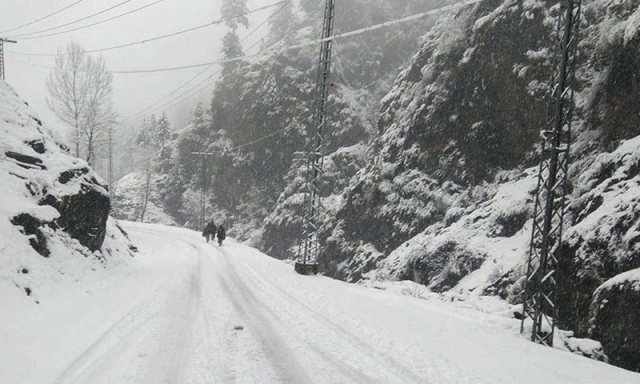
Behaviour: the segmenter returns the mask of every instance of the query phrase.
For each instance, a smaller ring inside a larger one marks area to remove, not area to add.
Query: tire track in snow
[[[193,325],[197,311],[197,301],[201,295],[200,288],[199,259],[196,259],[196,264],[192,266],[188,281],[184,280],[180,290],[167,301],[166,308],[167,316],[155,350],[150,359],[144,382],[153,383],[177,383],[181,382],[190,349],[193,343]],[[190,262],[195,261],[191,258]]]
[[[349,378],[348,383],[379,383],[380,380],[370,376],[364,372],[353,367],[342,361],[341,357],[335,357],[318,347],[314,345],[299,334],[296,341],[304,345],[304,349],[313,351],[318,356],[336,368],[344,377]],[[273,310],[268,306],[262,305],[262,310],[266,312],[273,318],[278,321],[282,328],[287,330],[289,335],[292,333],[291,322],[286,322]],[[240,280],[241,278],[233,264],[227,259],[225,259],[226,266],[226,270],[232,274],[236,280]],[[256,291],[260,291],[260,287],[255,284],[252,284]],[[253,283],[253,279],[249,279],[249,284]],[[239,258],[234,258],[234,260]]]
[[[141,300],[141,304],[133,308],[112,325],[100,334],[91,345],[67,366],[58,378],[54,382],[54,384],[71,383],[84,376],[89,372],[97,371],[103,371],[102,364],[106,358],[111,357],[134,342],[135,338],[145,338],[150,331],[152,324],[158,321],[158,316],[163,312],[159,309],[150,309],[161,300],[162,292],[156,291]],[[165,279],[165,284],[171,279]]]
[[[258,291],[264,290],[257,286],[257,281],[261,281],[268,286],[273,287],[291,302],[296,304],[302,310],[294,312],[305,315],[308,319],[299,323],[304,324],[309,324],[315,322],[321,323],[337,334],[342,336],[340,341],[348,341],[363,354],[385,366],[397,376],[404,383],[412,382],[417,384],[421,384],[425,383],[425,379],[420,377],[397,361],[392,357],[376,349],[375,346],[356,336],[351,332],[331,319],[327,318],[324,314],[311,307],[297,298],[279,285],[272,282],[265,278],[259,273],[245,260],[239,258],[239,263],[242,263],[244,272],[252,273],[248,281],[253,282]],[[314,346],[307,342],[312,348],[320,352],[322,356],[329,359],[333,362],[342,362],[338,366],[344,368],[346,364],[338,357],[332,357],[317,346]],[[356,368],[350,367],[350,376],[355,376],[360,375],[368,380],[364,382],[377,382],[380,380],[372,378]]]
[[[221,321],[226,307],[231,308],[231,303],[223,303],[220,287],[216,287],[213,279],[203,279],[204,272],[208,276],[215,276],[215,268],[212,261],[212,257],[217,257],[219,252],[213,255],[216,248],[212,248],[206,243],[202,243],[200,239],[196,240],[190,240],[180,239],[185,243],[196,250],[199,264],[199,297],[197,302],[201,315],[203,332],[197,335],[203,337],[198,347],[202,349],[199,356],[194,347],[193,372],[194,377],[189,377],[187,382],[201,383],[236,383],[235,371],[230,367],[229,362],[233,360],[234,355],[230,355],[231,350],[224,340],[229,340],[219,335],[228,332],[214,333],[215,328],[211,321]],[[231,329],[230,319],[227,319],[224,326],[225,330]]]
[[[191,265],[185,271],[165,279],[148,295],[138,300],[138,304],[99,335],[91,345],[65,368],[54,384],[68,383],[129,382],[154,382],[175,383],[180,382],[192,340],[192,327],[201,294],[199,265],[192,258],[184,257]],[[147,234],[161,236],[153,231],[139,231]]]
[[[220,319],[220,309],[226,307],[231,310],[231,303],[221,302],[222,294],[220,287],[215,287],[215,281],[209,280],[203,280],[202,276],[205,272],[210,276],[215,276],[215,268],[211,258],[219,256],[218,247],[207,243],[203,243],[200,237],[187,238],[181,235],[172,238],[173,241],[185,244],[194,251],[191,259],[196,261],[195,273],[197,273],[197,281],[192,279],[192,290],[196,297],[196,305],[200,315],[194,313],[194,325],[198,319],[202,324],[200,328],[193,326],[192,333],[196,341],[191,340],[190,352],[188,361],[182,372],[188,382],[199,383],[233,383],[237,381],[234,369],[230,368],[229,346],[224,344],[223,338],[212,331],[218,327],[212,326],[211,321]],[[147,234],[166,238],[166,232],[146,228],[136,231]],[[229,318],[224,325],[225,332],[231,328]],[[205,289],[205,281],[209,285],[214,284],[209,289]],[[236,340],[236,338],[230,338],[227,340]]]
[[[379,383],[381,379],[373,377],[362,370],[350,365],[340,356],[334,356],[330,353],[313,344],[311,341],[307,340],[302,336],[298,336],[298,340],[320,357],[336,368],[341,374],[349,379],[348,383]],[[292,302],[308,311],[309,308],[287,292],[281,289],[278,290],[288,298],[287,302]],[[301,324],[307,324],[307,326],[313,322],[318,322],[318,318],[305,312],[305,316],[312,318],[299,322]],[[277,314],[269,308],[265,309],[281,323],[287,327],[290,323],[286,322]],[[255,278],[266,282],[266,280],[260,276],[243,261],[247,271],[250,270]],[[329,329],[336,333],[348,334],[342,327],[343,332],[336,332],[334,327],[340,327],[331,322],[332,327]],[[326,331],[322,337],[326,337],[331,333]],[[258,290],[261,288],[254,283],[254,287]],[[303,312],[299,311],[295,313],[302,314]],[[347,335],[353,338],[353,335],[349,334]],[[362,348],[358,348],[362,351],[366,350]],[[250,283],[255,280],[249,279]]]
[[[225,277],[221,271],[217,272],[222,286],[241,318],[245,320],[249,329],[257,339],[271,365],[278,376],[280,382],[300,384],[313,382],[303,367],[288,348],[275,329],[262,312],[264,308],[236,272],[232,264],[225,260],[225,272],[229,273],[229,278]],[[225,259],[230,256],[226,250],[220,250]]]

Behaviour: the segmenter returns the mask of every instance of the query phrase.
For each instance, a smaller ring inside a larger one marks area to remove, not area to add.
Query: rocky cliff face
[[[32,248],[44,257],[49,256],[54,239],[61,234],[74,240],[89,253],[101,250],[107,233],[107,223],[110,205],[106,184],[88,167],[87,163],[69,155],[68,150],[55,139],[51,131],[44,127],[33,111],[4,83],[0,81],[0,180],[3,203],[0,211],[28,240]]]
[[[610,357],[610,361],[614,364],[640,373],[640,357],[638,353],[640,349],[640,330],[637,326],[640,322],[640,313],[637,309],[640,305],[640,268],[619,275],[603,284],[595,293],[590,309],[591,313],[589,335],[596,340],[600,340]]]
[[[381,278],[411,279],[439,292],[454,289],[475,294],[497,294],[513,303],[519,303],[531,229],[531,215],[536,186],[538,137],[546,118],[546,95],[550,79],[557,3],[491,0],[460,8],[444,19],[424,38],[423,46],[395,83],[393,90],[383,99],[375,154],[369,166],[352,176],[337,205],[325,200],[327,208],[320,236],[322,241],[321,268],[326,274],[350,281]],[[639,348],[620,335],[633,334],[638,320],[628,311],[638,294],[627,285],[597,289],[608,280],[639,266],[637,245],[639,218],[637,212],[640,139],[635,138],[640,127],[636,111],[639,68],[637,64],[640,17],[638,2],[593,2],[584,5],[580,52],[577,69],[576,102],[569,195],[560,268],[561,279],[558,325],[576,332],[576,336],[600,338],[612,363],[637,371],[637,361],[628,357],[640,354]]]

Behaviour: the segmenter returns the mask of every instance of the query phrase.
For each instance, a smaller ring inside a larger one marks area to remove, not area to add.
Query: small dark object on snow
[[[244,327],[240,325],[236,325],[234,328],[234,330],[243,330],[244,328]]]

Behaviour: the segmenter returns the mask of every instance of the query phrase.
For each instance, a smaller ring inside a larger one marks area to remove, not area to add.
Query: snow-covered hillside
[[[546,107],[558,7],[556,3],[503,0],[490,0],[456,8],[424,36],[422,46],[396,80],[391,91],[383,99],[378,122],[379,138],[372,148],[368,166],[353,176],[345,172],[348,187],[337,197],[328,192],[323,197],[320,267],[326,274],[349,281],[388,279],[413,280],[436,292],[454,292],[466,295],[497,295],[515,304],[521,302],[522,282],[531,233],[531,218],[535,193],[540,134],[547,120]],[[639,303],[637,233],[640,226],[639,187],[640,122],[637,81],[639,74],[638,2],[594,1],[584,5],[575,87],[576,91],[568,203],[558,276],[558,326],[581,337],[592,337],[602,343],[613,364],[640,371],[640,316],[635,303]],[[296,238],[281,241],[269,235],[286,236],[277,227],[265,233],[265,248],[277,258],[285,254]],[[267,223],[291,224],[296,211],[278,206]],[[287,205],[292,201],[283,195],[280,201]]]
[[[32,306],[51,292],[53,282],[70,281],[83,278],[94,270],[106,264],[125,263],[131,256],[130,244],[114,220],[108,218],[109,201],[105,183],[90,169],[85,161],[72,157],[52,132],[4,81],[0,81],[0,197],[0,285],[0,307],[6,308],[7,301],[19,296],[21,305]]]
[[[139,221],[164,224],[169,225],[176,225],[175,220],[165,212],[158,205],[160,201],[158,197],[158,184],[165,177],[154,174],[149,176],[149,185],[147,191],[147,179],[144,172],[137,171],[126,175],[119,179],[115,185],[113,206],[117,218],[132,221]]]

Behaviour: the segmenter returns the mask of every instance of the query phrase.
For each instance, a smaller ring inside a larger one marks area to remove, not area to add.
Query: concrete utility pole
[[[533,225],[523,301],[523,314],[520,333],[524,333],[528,320],[532,323],[531,340],[549,346],[553,346],[554,328],[558,310],[556,304],[558,251],[561,244],[569,154],[571,120],[574,104],[572,83],[574,79],[574,70],[577,54],[577,45],[581,7],[581,0],[562,0],[559,14],[554,73],[550,83],[549,106],[549,116],[547,129],[543,131],[542,158],[539,169],[538,186],[534,209]]]
[[[17,41],[11,40],[4,38],[0,38],[0,74],[3,80],[5,79],[5,69],[4,50],[4,43],[17,43]]]
[[[319,57],[317,79],[314,94],[314,112],[311,127],[315,135],[310,141],[307,156],[308,160],[307,167],[307,175],[302,234],[299,245],[298,259],[295,265],[295,271],[301,274],[316,274],[318,269],[317,260],[319,249],[317,234],[320,204],[319,197],[319,187],[323,164],[323,156],[322,152],[323,142],[323,128],[325,121],[325,106],[328,94],[331,58],[331,48],[335,6],[335,0],[325,0],[325,9],[321,45]]]

